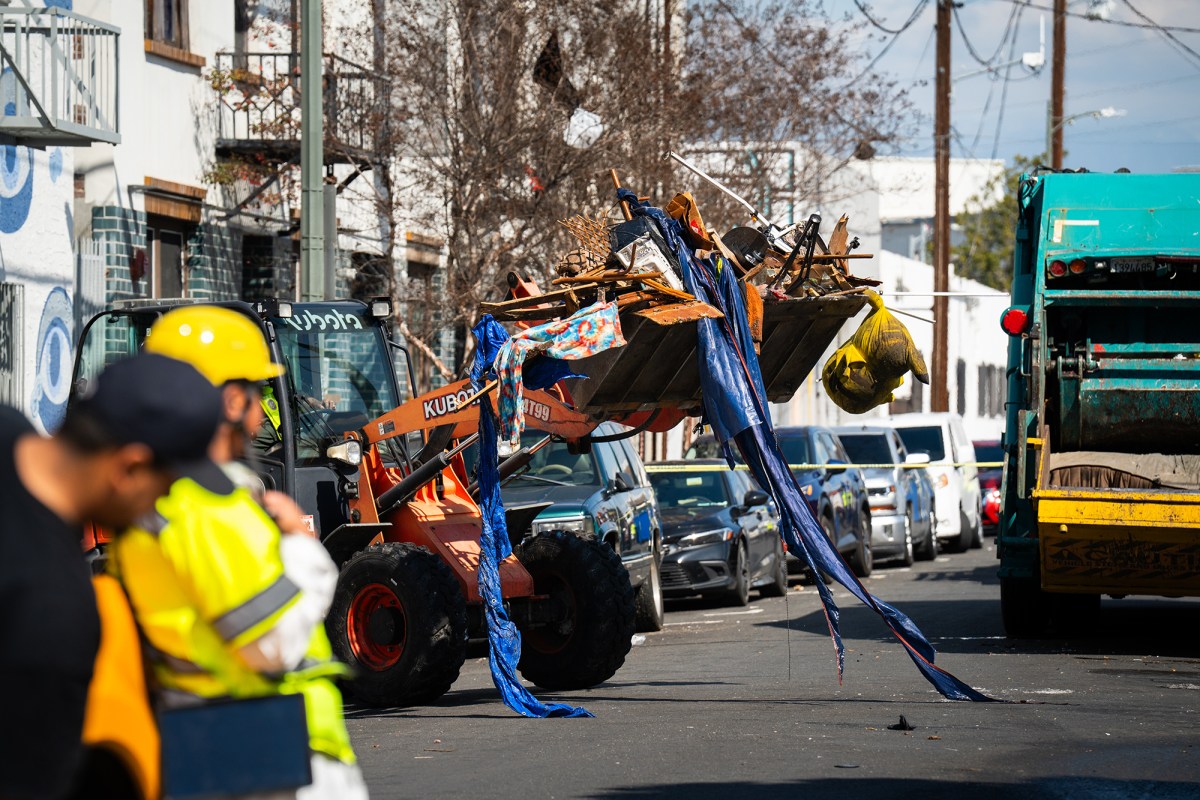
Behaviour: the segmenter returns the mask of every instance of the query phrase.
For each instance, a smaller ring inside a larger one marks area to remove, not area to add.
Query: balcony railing
[[[2,6],[0,14],[0,141],[39,147],[55,145],[85,146],[95,142],[118,143],[118,50],[119,28],[58,8],[15,8]]]
[[[279,158],[295,157],[298,153],[301,127],[301,59],[299,53],[218,53],[211,83],[219,97],[218,150],[221,154],[259,152]],[[381,77],[339,56],[327,54],[324,59],[324,82],[322,103],[324,111],[326,160],[331,161],[375,161],[383,144],[383,133],[387,128],[387,82]]]

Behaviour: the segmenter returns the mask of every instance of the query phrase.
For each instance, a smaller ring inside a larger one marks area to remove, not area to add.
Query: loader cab
[[[351,520],[343,498],[345,485],[358,479],[358,461],[332,448],[342,442],[344,432],[358,428],[398,405],[402,398],[398,369],[411,387],[406,351],[390,343],[385,325],[391,314],[390,303],[346,301],[307,303],[271,301],[251,305],[237,301],[217,304],[243,313],[259,326],[275,359],[287,367],[285,374],[264,386],[264,396],[277,404],[278,414],[268,414],[247,449],[246,461],[263,479],[266,488],[280,490],[293,497],[312,518],[314,532],[327,533]],[[91,319],[81,332],[72,387],[75,396],[109,364],[138,353],[152,324],[164,313],[189,302],[185,300],[127,301]],[[403,442],[395,441],[380,449],[385,460],[398,464],[404,459]]]

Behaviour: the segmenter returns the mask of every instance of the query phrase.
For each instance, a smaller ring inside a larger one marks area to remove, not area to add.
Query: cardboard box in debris
[[[683,241],[702,257],[715,250],[734,266],[745,294],[748,318],[771,401],[786,401],[797,390],[844,322],[869,303],[873,309],[854,336],[829,359],[822,372],[822,381],[835,404],[856,414],[888,401],[909,370],[926,383],[928,372],[905,327],[883,307],[882,299],[869,289],[881,282],[852,275],[850,261],[873,256],[854,252],[859,242],[849,236],[847,216],[841,216],[827,240],[821,236],[819,214],[781,231],[770,226],[736,226],[722,236],[705,224],[693,194],[682,191],[665,206],[666,213],[680,223]],[[579,243],[558,261],[552,290],[543,293],[532,283],[510,275],[510,300],[482,304],[481,310],[504,322],[537,323],[566,316],[598,300],[615,300],[621,312],[622,326],[631,345],[637,337],[657,342],[653,328],[694,324],[698,319],[721,317],[720,312],[686,292],[678,262],[653,221],[625,210],[625,220],[613,223],[604,213],[593,217],[578,215],[561,222]],[[602,386],[592,386],[585,397],[613,412],[688,405],[688,387],[637,391],[638,381],[623,376],[624,396],[617,397]],[[607,363],[601,365],[600,384],[611,371]],[[670,357],[685,357],[676,345]]]

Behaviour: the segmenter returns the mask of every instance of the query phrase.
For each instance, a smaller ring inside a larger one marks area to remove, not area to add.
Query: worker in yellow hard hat
[[[306,711],[312,782],[295,795],[304,798],[365,798],[367,794],[344,723],[341,694],[332,679],[345,675],[346,667],[335,661],[322,624],[337,582],[337,569],[319,541],[306,534],[298,505],[279,492],[263,493],[261,507],[230,468],[262,422],[261,382],[280,376],[284,367],[272,361],[263,332],[248,316],[231,309],[201,305],[178,308],[162,316],[150,329],[144,349],[189,362],[223,392],[224,420],[209,449],[214,467],[181,477],[157,506],[158,519],[120,535],[112,549],[111,568],[124,584],[147,645],[147,656],[160,689],[160,704],[171,709],[219,700],[302,694]],[[286,786],[258,786],[257,792],[288,790]],[[205,765],[220,773],[220,765]]]

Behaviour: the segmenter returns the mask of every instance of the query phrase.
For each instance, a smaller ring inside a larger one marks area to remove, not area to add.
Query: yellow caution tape
[[[957,467],[974,466],[978,468],[999,468],[1004,466],[1004,462],[953,462],[951,463],[919,464],[837,464],[838,468],[879,469],[887,469],[898,467],[909,469],[932,467]],[[725,465],[709,464],[686,465],[649,463],[644,465],[647,472],[720,472],[728,469]],[[828,468],[829,464],[787,464],[788,468],[794,471],[820,469]],[[745,464],[737,464],[734,469],[749,470]]]

